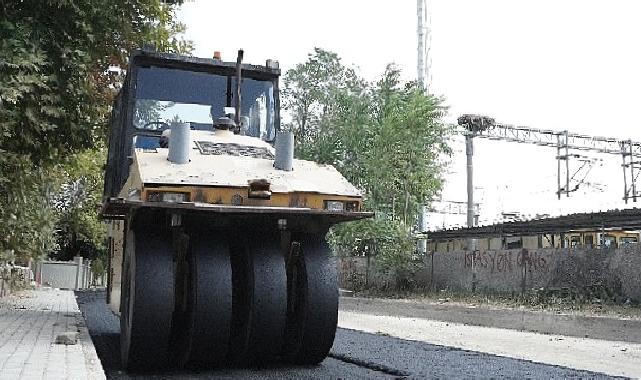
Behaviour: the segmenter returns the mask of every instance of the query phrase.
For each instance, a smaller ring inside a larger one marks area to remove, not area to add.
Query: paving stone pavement
[[[79,310],[73,291],[43,288],[39,290],[19,292],[0,299],[0,380],[11,379],[37,380],[52,379],[106,379],[105,374],[90,337],[83,317]],[[69,332],[78,332],[77,344],[55,344],[56,336]]]

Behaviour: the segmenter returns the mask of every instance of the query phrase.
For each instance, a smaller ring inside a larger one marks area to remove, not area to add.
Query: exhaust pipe
[[[276,136],[275,147],[275,154],[274,167],[279,170],[288,171],[293,171],[294,143],[294,136],[293,132],[289,131],[279,131]]]
[[[189,156],[191,147],[190,128],[190,123],[171,123],[171,132],[169,136],[168,151],[168,160],[177,164],[187,164],[190,160]]]
[[[242,95],[241,91],[242,85],[242,64],[244,52],[241,48],[238,53],[236,64],[236,93],[235,116],[235,120],[236,126],[238,133],[242,134],[241,121],[241,109]]]

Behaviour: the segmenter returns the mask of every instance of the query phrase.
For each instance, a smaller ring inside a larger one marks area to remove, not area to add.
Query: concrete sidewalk
[[[44,289],[40,290],[20,292],[0,299],[0,380],[9,379],[105,379],[105,375],[86,327],[84,319],[79,311],[73,291],[51,290]],[[68,339],[59,336],[66,333]]]

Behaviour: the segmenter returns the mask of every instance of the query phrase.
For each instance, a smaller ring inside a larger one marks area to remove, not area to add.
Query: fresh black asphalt
[[[296,378],[344,379],[387,378],[500,378],[520,379],[525,378],[600,378],[611,378],[602,374],[537,363],[420,342],[399,339],[383,335],[373,334],[339,328],[330,357],[319,366],[307,367],[277,367],[245,369],[225,369],[202,372],[174,372],[158,374],[132,375],[125,373],[120,365],[119,352],[119,319],[108,308],[105,301],[105,292],[97,291],[76,292],[79,306],[85,318],[97,352],[109,379],[204,379],[208,378],[269,379]]]

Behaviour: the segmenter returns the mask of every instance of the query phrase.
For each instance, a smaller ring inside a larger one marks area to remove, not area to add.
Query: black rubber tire
[[[300,243],[300,252],[288,266],[288,281],[290,296],[289,298],[285,358],[289,363],[304,365],[311,365],[318,364],[326,358],[333,344],[337,327],[338,311],[338,293],[337,270],[336,262],[325,239],[325,234],[301,234],[293,236],[292,241]]]
[[[139,227],[129,225],[126,235],[122,293],[121,300],[121,336],[120,341],[122,366],[130,371],[150,371],[167,368],[170,364],[169,350],[174,302],[174,273],[171,234]]]
[[[189,365],[193,367],[203,367],[208,368],[220,366],[225,363],[229,350],[232,313],[232,273],[229,244],[225,235],[219,231],[204,231],[200,233],[193,233],[190,239],[191,250],[190,259],[191,294],[189,298],[190,306],[190,320],[189,333],[190,337],[189,358]]]
[[[250,242],[244,241],[248,236],[236,238],[232,253],[233,301],[232,343],[231,361],[238,366],[258,365],[270,363],[277,359],[282,353],[286,320],[287,304],[286,272],[284,259],[280,246],[279,234],[259,233],[252,234]]]

